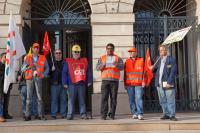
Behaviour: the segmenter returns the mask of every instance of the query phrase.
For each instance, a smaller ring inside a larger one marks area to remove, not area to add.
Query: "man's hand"
[[[88,83],[88,87],[92,85],[91,83]]]
[[[154,67],[154,65],[150,66],[148,67],[151,71]]]
[[[64,88],[67,89],[68,89],[68,85],[64,85]]]
[[[170,84],[166,84],[166,88],[168,89],[172,87]]]
[[[101,70],[106,67],[106,64],[102,64],[100,65],[99,66],[100,71]]]
[[[146,86],[145,82],[142,82],[142,88],[144,88]]]
[[[22,77],[20,74],[17,79],[19,81],[21,81]]]

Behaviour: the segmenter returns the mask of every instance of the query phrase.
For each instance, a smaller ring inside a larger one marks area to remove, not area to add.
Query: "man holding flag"
[[[4,94],[4,99],[6,99],[6,101],[4,105],[4,116],[7,118],[13,118],[9,115],[8,114],[8,106],[10,94],[10,86],[12,86],[12,83],[16,82],[16,75],[15,73],[17,69],[17,63],[19,58],[23,56],[26,52],[20,35],[14,19],[12,15],[11,13],[9,21],[9,26],[7,40],[6,58],[5,69],[4,86],[4,90],[5,96]]]
[[[43,107],[42,94],[42,79],[45,77],[47,77],[49,71],[49,67],[46,59],[45,56],[39,54],[39,50],[40,46],[38,43],[33,43],[32,48],[32,53],[31,55],[27,55],[26,59],[24,63],[24,65],[26,65],[28,69],[25,72],[25,76],[27,87],[27,97],[26,106],[25,121],[29,121],[31,120],[30,109],[30,98],[32,97],[33,93],[34,86],[35,86],[38,102],[38,113],[39,117],[38,118],[39,120],[43,119],[47,119],[45,118],[44,117]]]
[[[173,121],[177,121],[177,119],[175,116],[175,107],[176,109],[175,96],[176,92],[175,85],[175,79],[177,71],[176,61],[175,60],[172,56],[168,56],[168,50],[166,45],[160,45],[159,48],[159,52],[160,56],[156,63],[152,66],[151,65],[150,69],[155,69],[156,72],[155,77],[155,85],[157,88],[159,99],[159,101],[163,111],[163,115],[160,120],[164,120],[169,119]]]

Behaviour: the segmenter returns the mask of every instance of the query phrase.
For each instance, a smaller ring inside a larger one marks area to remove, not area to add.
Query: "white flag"
[[[17,60],[26,53],[22,40],[17,27],[13,17],[11,13],[9,21],[9,25],[7,41],[6,59],[5,70],[4,88],[4,92],[7,93],[8,89],[10,84],[15,82],[16,80],[16,75],[15,73],[17,65]]]

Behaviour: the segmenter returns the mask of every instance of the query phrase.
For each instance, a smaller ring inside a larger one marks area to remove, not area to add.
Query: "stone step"
[[[190,113],[186,114],[178,114],[178,117],[179,121],[171,121],[167,120],[163,121],[160,120],[160,114],[151,114],[145,115],[145,120],[142,121],[140,120],[131,119],[130,116],[122,116],[116,117],[116,120],[101,120],[99,117],[88,120],[82,120],[78,117],[77,117],[73,120],[69,121],[65,119],[49,120],[34,120],[26,122],[25,122],[21,119],[17,119],[9,120],[8,122],[0,124],[0,133],[45,133],[49,132],[56,133],[68,132],[73,133],[73,132],[86,133],[113,133],[111,132],[120,133],[137,133],[135,132],[142,133],[146,132],[149,133],[165,133],[169,132],[174,133],[193,133],[200,132],[200,117],[199,113]]]

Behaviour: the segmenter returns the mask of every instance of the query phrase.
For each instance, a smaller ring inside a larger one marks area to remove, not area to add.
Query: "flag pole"
[[[50,52],[53,65],[52,67],[52,71],[56,70],[55,69],[55,66],[52,53],[51,49],[50,47]]]

